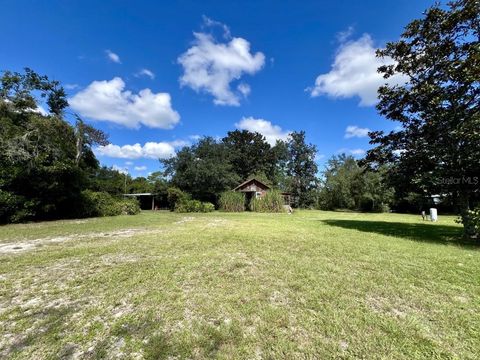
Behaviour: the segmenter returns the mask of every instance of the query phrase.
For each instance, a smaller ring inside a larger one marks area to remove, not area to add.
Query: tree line
[[[85,123],[77,116],[73,124],[65,120],[64,115],[68,104],[63,87],[56,81],[49,80],[47,76],[42,76],[27,68],[24,73],[5,71],[0,80],[0,222],[16,222],[32,220],[66,218],[138,212],[138,206],[130,201],[112,197],[109,193],[103,191],[102,178],[97,175],[103,172],[92,150],[92,146],[108,144],[107,135],[101,131]],[[40,110],[40,99],[44,99],[48,109],[48,115],[44,115]],[[86,191],[97,188],[102,190],[101,195]]]
[[[456,0],[443,9],[438,3],[425,11],[424,16],[408,24],[398,41],[387,43],[386,47],[377,51],[378,58],[391,59],[378,69],[385,79],[402,73],[405,84],[383,86],[379,88],[378,113],[399,125],[392,132],[374,131],[369,134],[372,146],[365,158],[358,161],[343,154],[331,158],[322,172],[315,162],[317,148],[306,141],[305,131],[293,132],[286,141],[279,140],[272,147],[261,134],[238,130],[229,132],[222,138],[203,137],[197,142],[178,151],[175,157],[161,161],[161,169],[145,178],[132,178],[100,165],[92,150],[94,146],[108,144],[107,134],[85,123],[76,114],[70,122],[64,117],[68,104],[64,90],[59,83],[28,69],[23,73],[5,71],[0,79],[0,222],[85,216],[89,191],[118,196],[125,192],[154,192],[168,207],[168,188],[176,188],[189,194],[193,199],[218,204],[220,194],[250,177],[255,177],[276,189],[292,193],[296,208],[345,209],[368,211],[420,211],[439,204],[435,201],[441,199],[445,209],[459,214],[468,237],[478,237],[480,226],[480,177],[480,2],[476,0]],[[49,115],[43,115],[38,111],[40,98],[48,107]]]

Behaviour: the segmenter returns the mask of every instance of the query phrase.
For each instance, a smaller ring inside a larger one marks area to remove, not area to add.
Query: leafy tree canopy
[[[378,71],[387,79],[395,74],[403,74],[406,81],[404,85],[385,85],[379,89],[379,101],[377,108],[381,115],[400,124],[400,129],[386,134],[380,131],[371,133],[371,141],[376,147],[367,153],[367,160],[372,164],[395,164],[397,174],[428,194],[451,194],[456,198],[460,213],[464,215],[479,195],[480,149],[480,2],[475,0],[458,0],[450,2],[447,9],[436,5],[427,10],[423,18],[412,21],[406,28],[399,41],[388,43],[385,49],[376,51],[379,57],[390,57],[395,61],[390,65],[381,66]]]

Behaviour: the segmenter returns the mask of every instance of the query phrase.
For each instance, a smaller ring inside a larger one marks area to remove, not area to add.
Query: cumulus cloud
[[[122,125],[131,128],[139,128],[141,124],[152,128],[171,129],[179,122],[180,116],[172,107],[170,94],[166,93],[154,93],[148,88],[142,90],[136,94],[126,90],[124,81],[120,77],[116,77],[109,81],[94,81],[87,87],[76,94],[68,100],[71,107],[83,116],[92,119],[102,121],[107,121]]]
[[[204,15],[202,15],[203,23],[203,27],[218,27],[222,29],[223,31],[223,36],[226,40],[227,39],[231,38],[231,35],[229,27],[221,22],[212,19]]]
[[[345,136],[344,136],[346,139],[355,137],[360,138],[367,137],[369,132],[372,131],[368,128],[362,128],[357,126],[351,125],[347,127],[345,131]]]
[[[113,165],[112,168],[112,169],[117,171],[118,172],[125,175],[128,174],[128,169],[124,167],[124,168],[121,167],[117,165]]]
[[[353,26],[349,26],[348,28],[343,31],[338,32],[336,35],[337,40],[341,43],[343,43],[347,41],[353,34],[354,32],[354,28]]]
[[[134,170],[141,172],[146,170],[148,168],[145,166],[136,166],[135,165]]]
[[[151,70],[144,68],[135,74],[136,77],[140,77],[144,76],[149,78],[153,80],[154,78],[155,80],[155,74]]]
[[[327,95],[334,98],[349,98],[357,96],[361,99],[359,105],[364,106],[369,106],[374,105],[377,101],[377,91],[380,86],[386,83],[393,84],[397,84],[404,83],[406,79],[403,75],[396,75],[388,79],[384,79],[382,75],[377,72],[377,68],[382,65],[394,63],[391,58],[380,59],[375,56],[376,47],[374,47],[372,38],[367,34],[365,34],[356,41],[349,41],[341,44],[338,50],[330,72],[319,75],[316,79],[314,87],[308,89],[312,97],[316,97],[322,95]]]
[[[268,143],[273,146],[276,142],[276,140],[287,140],[290,132],[282,130],[281,126],[274,125],[269,121],[262,119],[256,119],[252,117],[244,117],[241,121],[235,124],[236,127],[241,130],[247,130],[253,132],[257,132],[263,135]]]
[[[205,92],[211,94],[214,98],[214,104],[221,105],[239,106],[240,102],[240,95],[247,96],[251,88],[246,84],[238,85],[237,91],[232,90],[231,83],[240,79],[245,74],[253,74],[257,72],[264,66],[265,60],[264,54],[260,52],[250,53],[250,43],[245,39],[238,37],[231,37],[228,28],[224,24],[224,36],[228,39],[224,42],[219,42],[212,35],[205,33],[194,33],[195,39],[192,46],[178,58],[184,72],[180,79],[181,86],[187,86],[198,92]],[[210,19],[204,18],[205,25],[210,26],[219,24]]]
[[[186,142],[175,141],[171,142],[148,142],[143,145],[137,143],[133,145],[125,145],[121,146],[113,144],[109,144],[105,146],[99,146],[95,148],[95,153],[100,156],[104,156],[113,158],[132,159],[146,158],[151,159],[166,159],[175,156],[175,149],[184,145]]]
[[[104,51],[106,52],[107,58],[111,61],[116,63],[121,64],[120,56],[108,49]]]

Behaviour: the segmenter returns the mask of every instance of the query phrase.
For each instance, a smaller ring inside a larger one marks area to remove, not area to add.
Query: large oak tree
[[[389,163],[394,165],[396,174],[427,194],[447,194],[455,197],[459,212],[466,223],[469,208],[478,200],[480,167],[480,0],[459,0],[450,2],[446,8],[436,5],[426,11],[423,18],[411,22],[406,28],[399,41],[388,43],[384,49],[377,51],[377,56],[393,58],[394,63],[379,68],[379,72],[387,79],[396,74],[403,74],[407,82],[402,85],[384,85],[379,90],[379,101],[377,108],[382,116],[399,123],[399,129],[386,134],[380,131],[370,133],[371,141],[376,147],[367,153],[367,160],[374,164]],[[465,228],[467,235],[473,236],[472,229]]]

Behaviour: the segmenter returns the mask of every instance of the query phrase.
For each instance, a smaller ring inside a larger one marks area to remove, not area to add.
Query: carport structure
[[[157,194],[151,193],[135,193],[131,194],[123,194],[124,197],[134,197],[138,199],[140,204],[141,209],[145,209],[144,210],[149,208],[151,202],[151,210],[155,210],[155,195]]]

